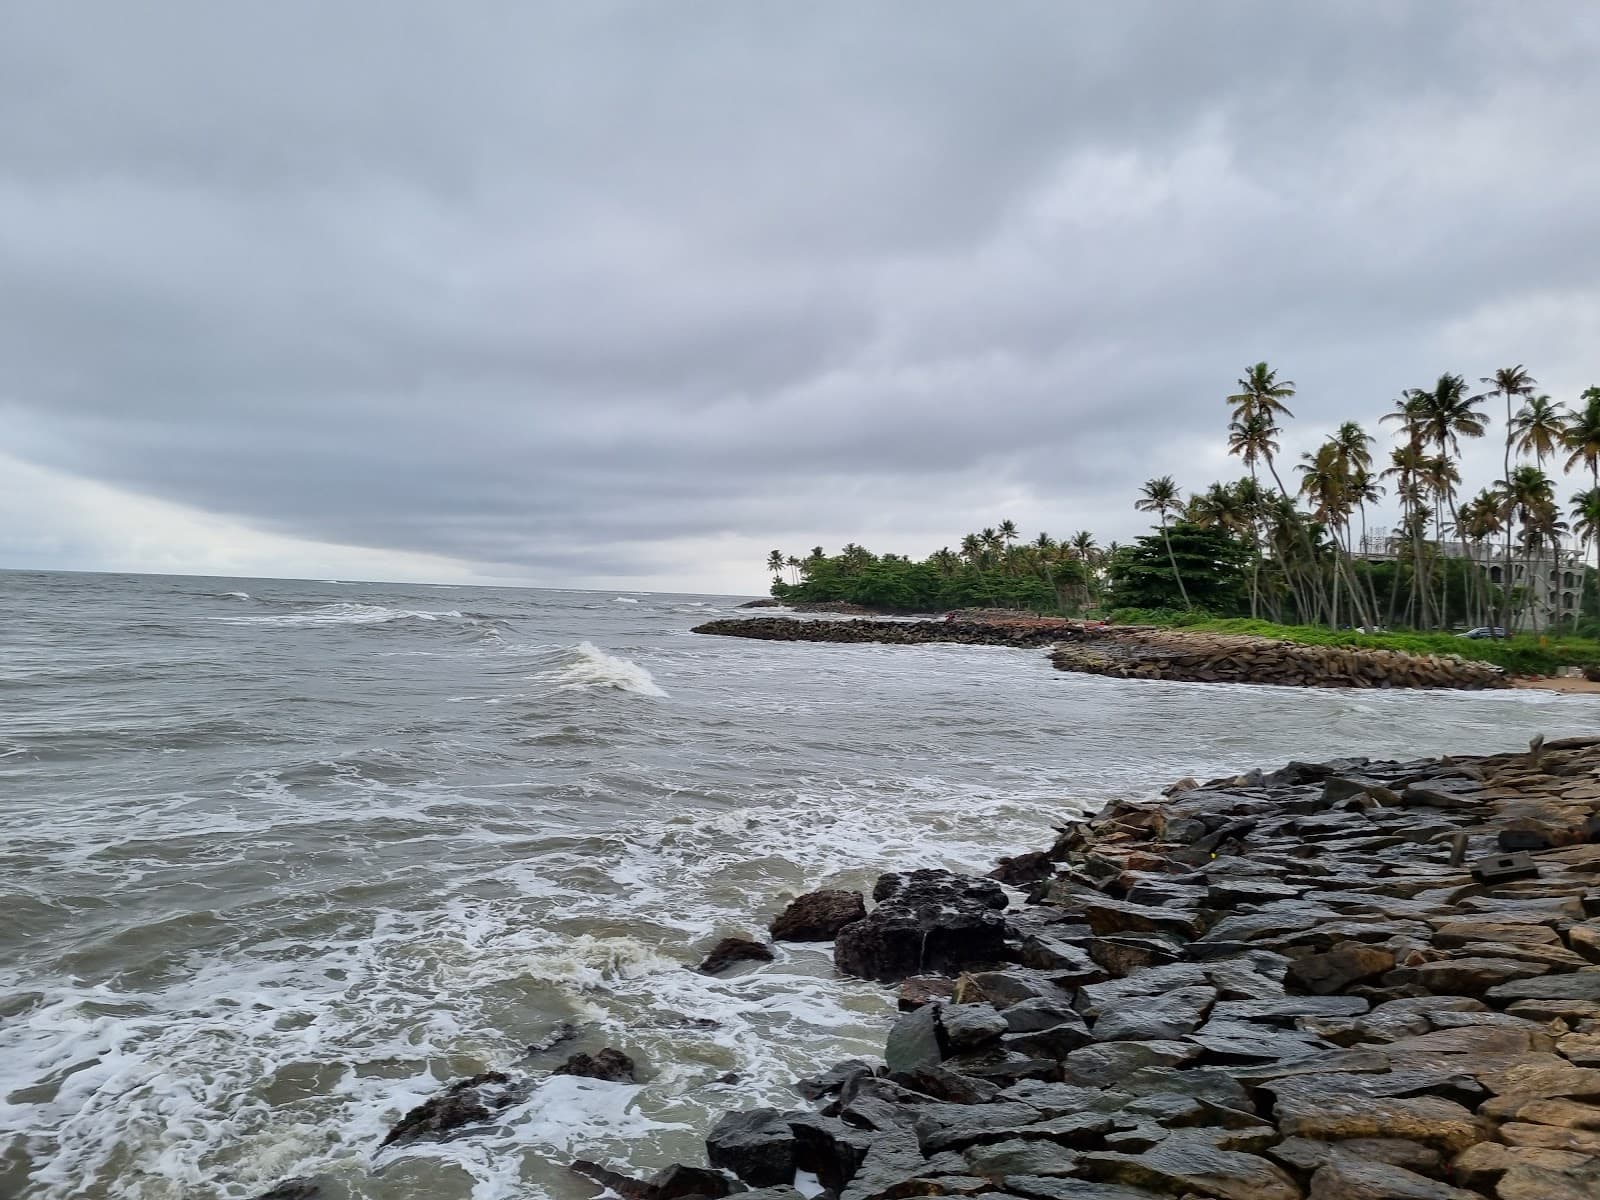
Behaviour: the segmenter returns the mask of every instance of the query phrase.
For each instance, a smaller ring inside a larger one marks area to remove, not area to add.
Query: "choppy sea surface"
[[[704,1131],[723,1109],[793,1101],[791,1078],[851,1054],[877,1055],[891,1004],[878,986],[833,978],[828,946],[779,946],[777,962],[721,980],[687,970],[719,935],[759,932],[788,897],[821,884],[866,888],[883,869],[938,865],[986,871],[998,855],[1046,844],[1054,824],[1114,797],[1150,794],[1174,779],[1353,753],[1392,756],[1500,750],[1600,726],[1595,698],[1537,693],[1362,693],[1116,681],[1054,672],[1041,650],[783,644],[692,636],[690,626],[735,607],[733,597],[315,582],[0,572],[0,1196],[62,1200],[245,1200],[289,1176],[319,1175],[332,1199],[592,1196],[563,1166],[576,1156],[646,1168],[697,1156]],[[387,1126],[450,1079],[494,1067],[542,1081],[494,1125],[453,1141],[377,1149]],[[639,1086],[544,1077],[567,1053],[611,1044],[641,1063]],[[565,1022],[578,1026],[577,1041],[530,1052]]]

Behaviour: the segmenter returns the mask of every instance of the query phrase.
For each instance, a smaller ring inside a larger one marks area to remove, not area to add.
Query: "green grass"
[[[1246,618],[1212,618],[1197,614],[1157,610],[1122,610],[1112,615],[1118,624],[1144,623],[1214,632],[1258,636],[1302,644],[1388,649],[1426,655],[1449,655],[1496,664],[1514,675],[1550,675],[1565,667],[1600,666],[1600,640],[1572,636],[1520,634],[1507,639],[1469,639],[1446,633],[1398,633],[1364,634],[1312,626],[1288,626]]]

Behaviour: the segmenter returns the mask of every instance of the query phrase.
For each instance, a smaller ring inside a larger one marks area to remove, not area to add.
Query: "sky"
[[[434,3],[168,0],[156,5],[0,0],[0,567],[421,580],[758,593],[767,551],[860,544],[920,556],[1009,516],[1026,531],[1127,540],[1149,524],[1132,506],[1140,482],[1167,473],[1190,491],[1241,472],[1225,453],[1226,397],[1246,365],[1265,358],[1299,389],[1281,451],[1286,466],[1347,418],[1375,425],[1402,389],[1523,362],[1558,401],[1600,381],[1600,6],[1580,0],[1139,3],[705,0]],[[1468,486],[1492,482],[1500,452],[1485,444],[1469,452]]]

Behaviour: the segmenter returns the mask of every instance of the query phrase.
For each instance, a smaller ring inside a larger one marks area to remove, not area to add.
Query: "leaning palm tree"
[[[1573,519],[1571,528],[1584,547],[1584,558],[1579,571],[1579,586],[1574,616],[1576,621],[1582,618],[1587,572],[1587,556],[1590,549],[1600,543],[1600,484],[1576,493],[1571,497],[1569,512]]]
[[[1190,607],[1188,595],[1173,552],[1168,531],[1168,516],[1179,504],[1179,490],[1171,476],[1163,476],[1148,481],[1141,487],[1141,498],[1135,502],[1135,509],[1144,512],[1154,512],[1158,514],[1162,538],[1182,601],[1186,609]]]

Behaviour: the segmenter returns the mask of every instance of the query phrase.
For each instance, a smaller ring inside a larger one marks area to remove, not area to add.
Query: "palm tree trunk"
[[[1512,592],[1508,582],[1511,571],[1512,525],[1508,514],[1505,531],[1503,575],[1508,581],[1503,590],[1502,603],[1502,618],[1499,624],[1510,633],[1511,627]],[[1504,480],[1508,490],[1511,486],[1511,468],[1513,438],[1511,392],[1505,392],[1506,405],[1506,434],[1503,459]]]
[[[1161,516],[1161,527],[1163,540],[1172,570],[1186,610],[1192,607],[1172,550],[1168,533],[1165,512]]]

